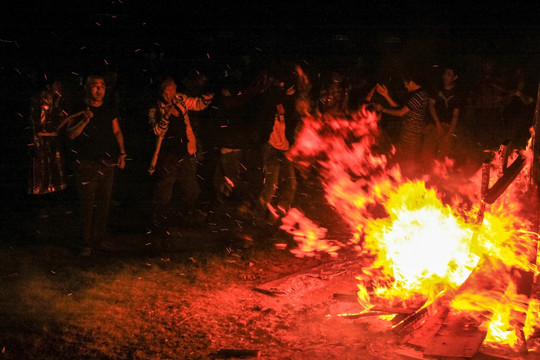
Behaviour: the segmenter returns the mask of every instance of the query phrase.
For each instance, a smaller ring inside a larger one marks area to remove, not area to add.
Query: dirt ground
[[[89,258],[80,258],[66,242],[70,238],[24,241],[4,241],[0,249],[0,297],[2,321],[0,325],[0,359],[203,359],[226,358],[300,359],[399,359],[394,350],[400,338],[389,330],[389,322],[374,317],[355,319],[336,316],[343,313],[354,313],[362,310],[357,303],[335,299],[334,294],[354,295],[356,288],[354,274],[362,264],[362,259],[296,258],[287,251],[270,246],[250,246],[234,232],[220,224],[220,228],[177,229],[158,252],[152,249],[152,239],[143,234],[119,232],[113,236],[118,246],[116,251],[99,253]],[[278,230],[272,237],[272,242],[281,242],[287,235]],[[126,214],[128,210],[116,208],[114,212]]]

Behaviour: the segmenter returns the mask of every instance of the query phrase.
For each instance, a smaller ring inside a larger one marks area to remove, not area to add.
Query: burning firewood
[[[396,332],[405,333],[402,342],[405,347],[412,346],[416,350],[411,353],[406,348],[402,350],[413,358],[423,359],[425,357],[413,357],[420,350],[423,355],[427,356],[461,358],[470,358],[479,352],[486,353],[481,348],[487,334],[487,329],[482,323],[489,320],[495,311],[485,304],[475,304],[474,296],[485,293],[485,297],[479,297],[479,302],[483,299],[490,298],[491,303],[496,304],[505,301],[526,301],[530,298],[533,279],[532,273],[514,270],[506,276],[500,276],[507,271],[506,266],[498,259],[490,259],[485,255],[466,281],[457,289],[448,293],[429,306],[422,308],[405,318],[392,329]],[[519,304],[515,303],[512,317],[515,319],[516,333],[521,335],[520,342],[517,346],[516,353],[524,354],[528,351],[522,329],[525,320],[527,304]],[[518,297],[506,299],[506,292],[508,288],[515,288]],[[463,300],[470,305],[470,309],[460,310],[460,306],[454,302]],[[531,263],[535,262],[532,255],[536,251],[531,251]]]
[[[499,197],[508,187],[514,180],[524,167],[525,163],[525,159],[523,156],[519,156],[510,166],[503,171],[503,175],[488,191],[484,199],[485,202],[489,204],[493,204]]]

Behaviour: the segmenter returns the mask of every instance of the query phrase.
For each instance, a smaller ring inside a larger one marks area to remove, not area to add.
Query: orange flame
[[[530,151],[523,152],[529,160],[516,180],[497,201],[485,210],[482,224],[475,223],[480,206],[481,171],[469,179],[462,179],[453,170],[454,161],[434,162],[431,175],[412,181],[403,176],[398,165],[392,163],[393,148],[382,149],[377,115],[363,108],[349,119],[336,118],[322,114],[304,116],[304,126],[289,156],[305,168],[316,164],[327,202],[348,225],[351,233],[350,242],[344,244],[326,239],[327,230],[318,226],[297,209],[291,209],[283,220],[282,228],[292,234],[299,246],[291,251],[297,256],[312,256],[323,251],[337,257],[340,250],[351,248],[366,258],[372,258],[374,262],[357,277],[359,302],[367,309],[375,303],[385,302],[392,306],[406,306],[410,304],[429,304],[449,292],[455,293],[450,304],[455,311],[464,311],[477,317],[488,331],[486,342],[515,345],[519,339],[515,324],[528,310],[518,304],[528,304],[527,296],[520,294],[513,282],[516,271],[536,273],[536,246],[538,235],[530,231],[532,224],[523,214],[523,202],[529,188]],[[493,277],[492,281],[475,283],[462,287],[474,271]],[[536,322],[526,324],[525,331],[529,336]],[[513,153],[510,162],[519,154]]]

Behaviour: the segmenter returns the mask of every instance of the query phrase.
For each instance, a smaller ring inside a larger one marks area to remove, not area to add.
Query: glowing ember
[[[314,256],[316,251],[324,251],[333,256],[337,256],[337,252],[340,248],[335,241],[329,241],[324,239],[326,236],[327,230],[317,226],[311,221],[303,216],[303,214],[296,209],[291,209],[287,215],[283,222],[282,228],[286,230],[293,235],[294,240],[298,243],[298,248],[293,249],[290,251],[299,257],[308,256]]]

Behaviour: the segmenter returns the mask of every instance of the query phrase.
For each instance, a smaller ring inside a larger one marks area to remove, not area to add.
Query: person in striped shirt
[[[386,86],[382,84],[376,84],[376,91],[384,97],[390,107],[386,107],[379,104],[375,107],[384,114],[400,117],[402,119],[399,143],[397,147],[397,159],[406,175],[415,176],[420,169],[421,149],[422,149],[424,129],[427,123],[427,118],[429,102],[429,98],[428,94],[421,85],[421,81],[418,75],[412,73],[403,75],[403,83],[409,95],[407,103],[402,107],[392,99]]]

